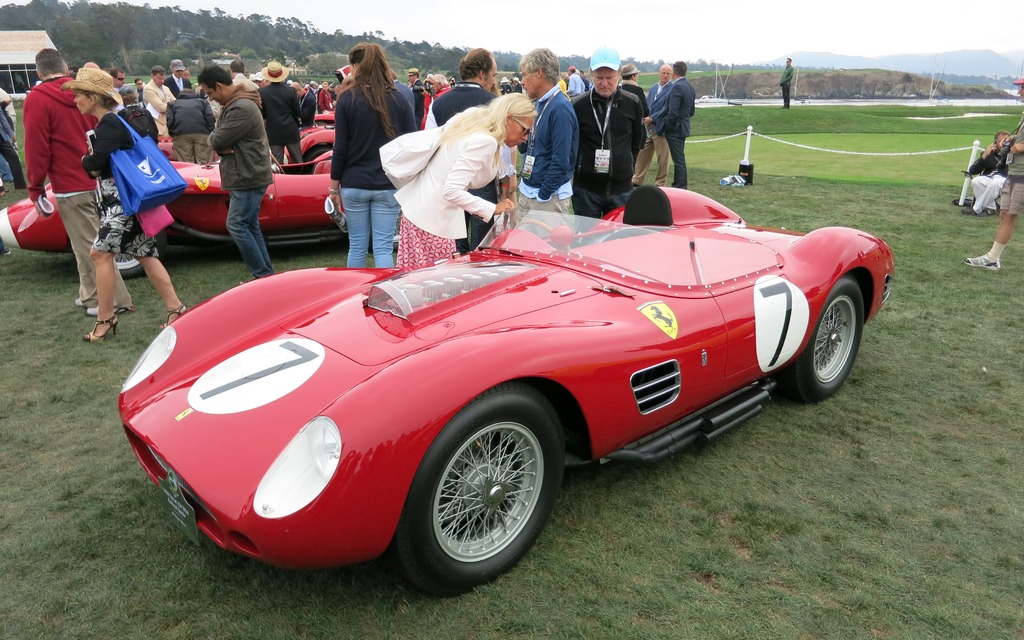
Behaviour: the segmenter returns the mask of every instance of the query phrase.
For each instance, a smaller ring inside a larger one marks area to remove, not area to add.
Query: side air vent
[[[635,373],[631,377],[631,385],[640,414],[647,414],[670,404],[678,397],[681,384],[681,379],[678,361],[672,360]]]

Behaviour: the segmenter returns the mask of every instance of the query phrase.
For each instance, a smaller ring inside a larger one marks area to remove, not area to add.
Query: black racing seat
[[[672,208],[667,195],[660,187],[652,185],[642,185],[633,190],[624,206],[623,223],[627,225],[642,226],[654,225],[659,226],[671,226],[673,222]]]

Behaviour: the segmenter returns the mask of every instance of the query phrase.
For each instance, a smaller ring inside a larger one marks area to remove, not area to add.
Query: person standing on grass
[[[538,115],[527,142],[518,146],[523,158],[522,179],[519,184],[519,197],[517,201],[517,215],[522,216],[532,210],[538,210],[565,214],[569,213],[572,194],[572,180],[579,142],[579,125],[571,103],[559,87],[560,76],[558,58],[547,48],[537,48],[521,57],[520,66],[525,92],[536,104]]]
[[[992,247],[986,254],[973,258],[963,260],[968,266],[981,267],[991,270],[999,270],[1001,266],[1001,255],[1012,237],[1019,215],[1024,213],[1024,114],[1012,136],[1012,142],[1006,157],[1007,176],[1002,189],[1000,221]],[[1018,86],[1018,96],[1024,101],[1024,77],[1012,83]]]
[[[48,179],[76,261],[79,277],[79,294],[74,304],[85,308],[87,315],[96,316],[98,312],[96,273],[90,251],[100,225],[94,198],[96,183],[81,167],[81,158],[88,153],[86,132],[96,125],[96,117],[79,113],[73,94],[60,90],[63,84],[71,80],[64,57],[55,49],[41,49],[35,57],[36,73],[41,79],[24,100],[22,118],[25,131],[25,152],[29,198],[35,205],[37,215],[44,218],[50,215],[43,203],[47,199],[45,183]],[[119,272],[114,273],[114,306],[118,313],[133,311],[132,300]]]
[[[786,58],[786,65],[780,80],[780,86],[782,90],[783,100],[783,109],[790,109],[790,88],[794,74],[794,70],[791,58]]]
[[[650,116],[655,133],[666,138],[674,169],[672,188],[688,189],[688,178],[685,154],[685,143],[691,132],[691,119],[695,112],[695,91],[686,78],[688,67],[685,61],[676,61],[672,66],[673,80],[667,89],[668,93],[667,98],[658,101]]]
[[[259,222],[261,204],[268,187],[273,183],[270,148],[260,107],[260,95],[249,82],[234,83],[226,70],[218,66],[211,66],[203,69],[198,78],[198,84],[212,100],[222,105],[222,112],[216,128],[209,136],[210,146],[221,156],[219,167],[223,189],[230,192],[226,223],[227,229],[239,250],[244,263],[253,279],[269,276],[274,272]]]
[[[366,266],[368,252],[372,252],[375,268],[390,268],[394,266],[393,241],[401,206],[395,199],[395,188],[383,171],[379,149],[398,136],[418,130],[412,104],[397,91],[384,48],[376,43],[359,43],[350,50],[349,59],[352,67],[351,86],[338,97],[335,109],[335,140],[333,149],[329,195],[336,209],[346,211],[349,236],[348,268],[362,268]]]
[[[83,169],[96,180],[95,210],[100,220],[99,228],[90,252],[95,268],[98,293],[98,313],[93,329],[82,337],[85,342],[94,343],[101,342],[110,335],[116,335],[118,323],[114,302],[115,275],[117,271],[114,260],[115,255],[130,255],[137,258],[166,307],[168,325],[177,320],[187,309],[177,296],[170,277],[160,260],[155,237],[145,235],[137,216],[128,216],[123,211],[118,186],[113,177],[111,155],[119,149],[132,149],[134,145],[128,124],[115,114],[121,101],[120,95],[113,87],[112,76],[99,69],[81,68],[75,79],[62,83],[62,90],[74,93],[74,99],[79,112],[97,119],[92,145],[80,162]]]

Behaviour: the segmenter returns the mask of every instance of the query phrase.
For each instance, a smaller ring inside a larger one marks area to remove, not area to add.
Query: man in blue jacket
[[[687,72],[687,64],[681,60],[673,63],[673,78],[667,97],[656,102],[656,111],[651,114],[652,123],[656,134],[666,138],[674,166],[674,175],[672,187],[687,189],[687,172],[685,156],[685,140],[690,134],[690,122],[695,110],[695,91],[685,77]]]
[[[533,210],[568,213],[572,195],[573,169],[577,155],[579,132],[577,119],[570,101],[559,89],[559,61],[552,51],[545,48],[537,48],[524,55],[521,60],[522,82],[528,96],[535,101],[538,115],[527,141],[518,147],[523,156],[523,172],[519,187],[520,196],[517,205],[517,216]]]

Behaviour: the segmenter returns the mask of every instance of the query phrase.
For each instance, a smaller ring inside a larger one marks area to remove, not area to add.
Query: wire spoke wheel
[[[833,395],[842,385],[850,373],[859,348],[864,320],[864,308],[863,295],[855,279],[847,274],[837,282],[831,291],[805,348],[794,362],[781,371],[778,377],[781,392],[788,397],[805,402],[819,402]]]
[[[565,460],[565,448],[559,417],[546,396],[523,382],[502,383],[475,397],[443,427],[427,450],[414,478],[392,542],[392,551],[404,576],[422,589],[442,596],[464,593],[509,571],[530,549],[548,521],[560,489]]]
[[[817,331],[814,343],[814,367],[816,375],[822,383],[831,382],[844,369],[854,342],[855,333],[856,311],[851,298],[843,296],[835,299],[826,310]]]
[[[543,452],[534,434],[518,423],[501,423],[485,427],[466,442],[452,458],[437,489],[433,502],[435,535],[441,548],[454,559],[464,562],[483,560],[499,552],[515,539],[535,508],[540,495],[539,488],[543,481]]]

